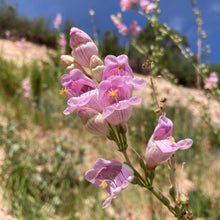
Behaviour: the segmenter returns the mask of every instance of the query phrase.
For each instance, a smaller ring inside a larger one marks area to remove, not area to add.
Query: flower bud
[[[110,134],[110,130],[107,121],[103,118],[101,114],[95,110],[87,107],[83,107],[83,108],[78,109],[78,115],[81,121],[84,125],[86,130],[95,135],[102,135],[109,136]]]
[[[63,67],[65,68],[69,66],[74,62],[74,58],[72,56],[66,55],[61,55],[60,57],[60,61]]]
[[[73,61],[75,62],[71,64],[72,65],[67,66],[65,70],[66,74],[70,73],[70,71],[74,69],[78,69],[82,71],[83,73],[83,68],[81,67],[82,66],[77,63],[78,62]]]
[[[93,55],[90,60],[90,67],[92,74],[97,81],[100,82],[102,79],[102,73],[104,69],[104,67],[105,67],[103,62],[98,56],[94,55]]]
[[[86,33],[81,30],[77,28],[73,27],[70,32],[70,46],[72,49],[72,55],[79,64],[86,67],[89,67],[90,59],[92,55],[98,55],[98,49],[94,42],[93,41]]]
[[[182,205],[186,205],[187,201],[187,200],[184,194],[182,192],[180,196],[180,201]]]

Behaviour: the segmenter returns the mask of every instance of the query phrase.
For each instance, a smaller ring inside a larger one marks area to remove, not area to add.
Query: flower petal
[[[184,150],[190,148],[192,146],[193,142],[191,139],[187,138],[187,139],[182,140],[178,142],[177,143],[178,146],[180,150]]]

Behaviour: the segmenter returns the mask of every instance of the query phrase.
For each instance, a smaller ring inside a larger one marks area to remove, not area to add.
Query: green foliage
[[[10,202],[13,213],[18,216],[23,216],[27,219],[44,219],[45,212],[48,213],[54,213],[62,209],[63,204],[70,198],[76,197],[78,192],[74,189],[81,187],[83,191],[86,186],[79,178],[81,176],[77,166],[84,163],[84,156],[85,146],[79,147],[77,143],[67,138],[54,135],[51,138],[52,146],[40,146],[38,143],[27,140],[24,141],[19,137],[16,124],[9,121],[6,126],[0,126],[1,135],[0,136],[0,142],[4,149],[6,158],[2,164],[1,179],[4,189],[5,195]],[[74,213],[78,206],[76,202],[72,207],[71,211]]]
[[[24,37],[28,40],[37,43],[41,44],[45,44],[50,47],[56,47],[57,41],[57,34],[55,31],[51,31],[49,27],[49,20],[46,20],[44,16],[39,17],[32,20],[24,16],[19,16],[17,10],[17,6],[13,6],[6,3],[8,2],[1,0],[0,3],[0,37],[5,37],[5,33],[6,31],[10,31],[10,38],[21,39],[19,38]]]
[[[199,189],[195,189],[189,193],[190,201],[190,207],[192,210],[194,214],[194,217],[204,219],[204,220],[207,219],[219,219],[220,217],[220,211],[216,206],[215,208],[216,204],[218,206],[217,201],[219,201],[220,197],[219,199],[218,197],[216,201],[212,198],[207,195],[206,195]],[[213,203],[217,203],[215,204]]]
[[[116,33],[111,34],[111,32],[107,30],[104,34],[103,38],[101,42],[100,53],[102,57],[104,57],[111,54],[117,56],[122,54],[123,52],[124,54],[124,49],[123,47],[119,45],[119,39]]]
[[[143,30],[138,37],[133,42],[134,48],[141,48],[138,54],[142,54],[142,64],[147,59],[151,59],[151,56],[155,58],[154,62],[157,67],[157,74],[161,74],[162,69],[167,69],[178,81],[179,83],[187,86],[191,86],[195,85],[195,71],[192,65],[183,57],[179,48],[168,35],[162,36],[160,40],[158,40],[158,33],[156,33],[153,27],[149,23]],[[186,36],[181,36],[181,45],[185,48],[189,46]],[[131,59],[135,59],[137,56],[136,54],[132,55],[133,51],[130,54]],[[174,31],[170,31],[172,35],[178,35],[178,33]],[[140,64],[140,55],[137,57]],[[159,29],[161,28],[163,27],[159,27]],[[135,69],[138,67],[134,67]]]

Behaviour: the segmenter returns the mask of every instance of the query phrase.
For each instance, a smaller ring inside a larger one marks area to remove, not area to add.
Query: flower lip
[[[94,163],[94,168],[87,171],[85,175],[85,179],[90,182],[94,185],[99,188],[105,189],[110,195],[109,198],[106,199],[103,204],[103,208],[105,208],[111,203],[112,199],[117,197],[120,192],[129,185],[129,183],[133,180],[134,176],[134,172],[133,171],[128,165],[120,163],[119,161],[112,160],[108,161],[103,159],[99,159]]]
[[[133,72],[130,66],[129,67],[128,58],[126,55],[121,55],[117,57],[113,55],[109,55],[107,56],[106,56],[104,61],[105,65],[105,67],[103,71],[102,80],[105,80],[110,77],[115,75],[126,76],[131,76],[133,79]]]

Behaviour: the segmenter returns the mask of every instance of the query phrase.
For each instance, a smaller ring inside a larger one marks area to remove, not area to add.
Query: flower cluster
[[[122,12],[123,11],[124,11],[132,9],[136,7],[137,7],[138,0],[121,0],[120,4]],[[145,13],[149,13],[153,12],[155,8],[155,4],[150,2],[147,0],[140,0],[139,4],[140,4],[141,9],[145,11]]]
[[[62,89],[60,94],[66,94],[68,98],[68,107],[64,110],[64,114],[70,114],[76,110],[80,119],[86,130],[95,135],[105,135],[110,139],[115,141],[119,149],[124,155],[128,163],[123,165],[120,161],[99,159],[94,163],[94,168],[87,171],[85,175],[86,180],[90,182],[95,186],[106,190],[110,196],[103,202],[103,208],[105,208],[111,203],[112,199],[117,197],[119,193],[129,185],[134,179],[142,186],[152,188],[149,181],[145,181],[132,165],[126,154],[127,144],[126,133],[124,128],[126,123],[132,114],[132,107],[141,103],[141,98],[132,96],[133,90],[141,90],[146,86],[146,82],[142,78],[134,77],[133,71],[129,65],[127,55],[121,55],[117,57],[111,55],[105,56],[104,63],[99,56],[98,49],[92,39],[84,32],[78,28],[72,27],[70,33],[70,46],[72,49],[72,56],[66,55],[62,55],[60,59],[63,66],[66,72],[61,78]],[[193,143],[191,139],[186,139],[176,142],[172,135],[173,125],[171,120],[162,115],[147,145],[145,156],[145,163],[144,168],[146,175],[157,166],[167,161],[173,154],[178,149],[182,150],[190,148]]]
[[[64,114],[69,114],[76,110],[77,110],[79,117],[87,130],[93,134],[98,135],[109,135],[109,127],[108,123],[114,125],[122,125],[131,117],[133,105],[137,105],[141,103],[141,97],[132,97],[133,90],[141,90],[146,86],[146,82],[142,79],[137,77],[135,78],[132,70],[129,65],[127,55],[121,55],[117,57],[109,55],[104,59],[104,63],[98,56],[98,50],[92,39],[83,31],[77,28],[73,27],[70,32],[70,46],[72,49],[72,57],[67,55],[61,56],[61,61],[68,72],[62,76],[61,81],[63,88],[62,93],[67,94],[69,107],[64,110]],[[100,83],[96,86],[96,81]],[[87,67],[87,73],[85,71]]]
[[[128,27],[124,24],[122,22],[122,18],[120,13],[118,13],[117,16],[114,15],[110,15],[110,18],[115,26],[116,26],[120,34],[121,33],[123,35],[129,35],[129,33],[135,36],[139,34],[141,30],[141,27],[136,23],[138,22],[134,20],[131,24],[128,30]]]

